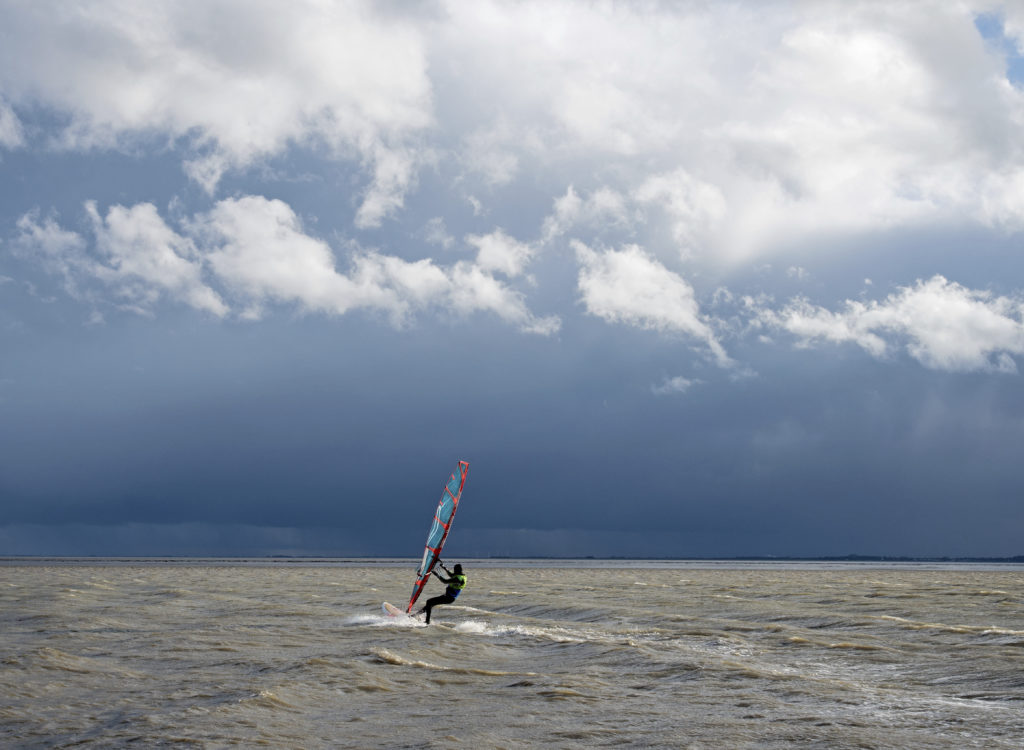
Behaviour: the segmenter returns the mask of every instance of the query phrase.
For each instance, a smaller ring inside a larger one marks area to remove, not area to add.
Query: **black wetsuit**
[[[425,623],[430,624],[431,611],[434,606],[449,604],[453,603],[466,584],[466,576],[462,574],[452,574],[444,567],[445,572],[449,574],[450,578],[442,578],[435,570],[434,573],[442,582],[446,584],[446,589],[444,594],[432,598],[427,601],[422,611],[425,612]]]

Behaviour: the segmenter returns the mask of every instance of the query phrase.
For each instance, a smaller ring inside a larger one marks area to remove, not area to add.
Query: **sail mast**
[[[440,555],[450,529],[466,479],[469,464],[465,461],[459,461],[456,468],[451,475],[443,491],[435,513],[426,543],[423,557],[417,572],[417,577],[406,612],[410,612],[426,584]]]

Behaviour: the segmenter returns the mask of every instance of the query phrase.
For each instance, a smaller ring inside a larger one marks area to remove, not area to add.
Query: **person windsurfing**
[[[442,577],[435,568],[432,572],[446,587],[445,593],[441,595],[428,600],[423,608],[416,613],[417,615],[425,613],[425,622],[429,624],[433,607],[453,603],[467,584],[467,577],[463,573],[462,564],[454,564],[454,571],[449,571],[447,567],[438,559],[438,566],[442,568],[448,576],[447,578]]]

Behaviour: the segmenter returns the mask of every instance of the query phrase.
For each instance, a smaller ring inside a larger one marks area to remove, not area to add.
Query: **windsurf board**
[[[410,618],[411,616],[398,607],[388,602],[383,602],[382,607],[383,612],[392,617]]]

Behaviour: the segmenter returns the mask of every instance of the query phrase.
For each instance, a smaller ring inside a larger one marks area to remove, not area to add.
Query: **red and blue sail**
[[[465,461],[459,461],[444,489],[436,510],[426,543],[423,557],[417,572],[417,579],[406,612],[411,612],[414,605],[424,588],[439,558],[453,520],[466,479],[469,464]]]

